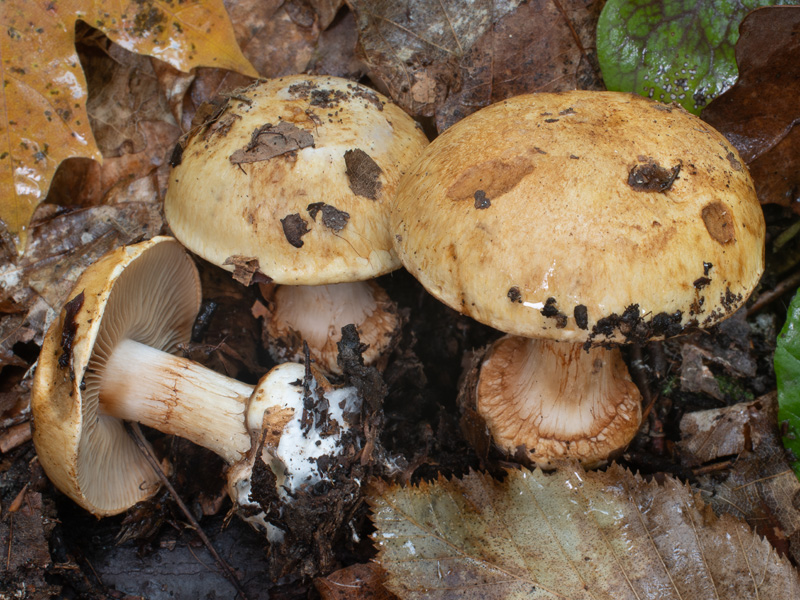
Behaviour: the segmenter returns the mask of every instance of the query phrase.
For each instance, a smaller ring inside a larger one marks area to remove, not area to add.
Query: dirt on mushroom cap
[[[678,107],[657,104],[633,95],[605,92],[572,92],[514,97],[477,112],[455,125],[431,144],[400,183],[391,219],[397,248],[404,265],[440,300],[477,320],[512,334],[587,342],[628,341],[673,335],[691,325],[706,326],[725,318],[747,298],[763,271],[764,221],[749,175],[728,158],[736,152],[720,133]],[[480,190],[491,204],[478,210],[474,195]],[[710,280],[699,288],[693,283],[704,277]]]
[[[388,231],[388,205],[400,176],[427,143],[427,138],[407,114],[376,92],[357,83],[334,77],[299,75],[259,82],[230,97],[226,107],[184,140],[180,163],[172,170],[164,210],[175,236],[193,252],[220,266],[233,254],[257,258],[261,273],[279,284],[319,284],[362,280],[386,273],[400,267]],[[330,206],[338,211],[332,218],[330,209],[318,220],[313,206]]]

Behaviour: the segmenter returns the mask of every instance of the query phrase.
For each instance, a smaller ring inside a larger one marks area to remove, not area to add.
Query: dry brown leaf
[[[758,429],[754,431],[751,424],[758,416],[759,411],[763,410],[762,400],[715,409],[691,412],[685,415],[680,421],[681,439],[678,445],[681,451],[681,463],[689,467],[695,467],[725,458],[734,458],[761,442],[764,433]]]
[[[94,135],[104,157],[103,163],[85,159],[74,159],[64,162],[56,173],[47,198],[48,202],[73,206],[90,206],[102,203],[139,202],[161,202],[169,171],[168,160],[181,133],[153,65],[163,65],[162,71],[176,72],[169,65],[127,51],[101,36],[98,47],[82,47],[82,61],[88,74],[89,96],[87,105]]]
[[[14,513],[6,512],[0,520],[0,540],[3,540],[4,554],[2,573],[2,596],[9,598],[30,598],[35,599],[57,597],[61,591],[59,586],[49,583],[46,576],[51,563],[51,558],[48,542],[51,532],[57,522],[52,507],[43,506],[41,493],[23,489],[23,494],[16,497],[21,501],[19,507]],[[10,511],[11,505],[3,507]]]
[[[743,518],[771,541],[780,550],[791,555],[795,561],[800,562],[800,483],[791,468],[780,440],[777,421],[777,397],[773,392],[753,402],[720,409],[690,413],[681,421],[682,440],[679,445],[684,463],[692,466],[713,463],[724,458],[734,459],[733,466],[721,473],[711,473],[698,477],[698,485],[706,501],[719,513],[727,513],[739,518]]]
[[[5,33],[0,40],[0,51],[4,67],[4,85],[1,98],[3,117],[0,121],[0,217],[19,250],[24,242],[29,221],[37,205],[46,195],[56,168],[65,158],[81,156],[100,160],[101,156],[91,131],[86,109],[86,82],[75,49],[75,26],[78,19],[105,32],[112,40],[129,50],[154,56],[184,71],[202,65],[233,69],[255,76],[256,72],[239,51],[221,0],[131,0],[115,3],[92,0],[6,0],[0,13],[0,24]]]
[[[334,572],[327,576],[315,579],[314,584],[317,591],[323,600],[397,600],[396,596],[385,589],[382,583],[384,574],[381,568],[373,563],[352,565]]]
[[[243,52],[262,76],[269,78],[304,72],[313,55],[320,32],[321,17],[316,17],[312,6],[302,1],[288,2],[281,0],[238,0],[227,4],[237,41]],[[184,130],[189,130],[196,111],[203,103],[249,84],[251,80],[237,73],[211,69],[197,69],[195,79],[184,104],[182,124]],[[327,14],[327,10],[324,6],[319,9]],[[325,0],[320,0],[317,4],[326,4]]]
[[[307,2],[316,14],[318,18],[320,27],[325,30],[330,26],[339,11],[345,3],[344,0],[294,0],[295,3]]]
[[[718,519],[697,500],[688,487],[666,476],[661,484],[647,482],[614,464],[605,472],[585,472],[578,468],[547,475],[540,471],[510,470],[503,483],[475,471],[460,480],[444,480],[406,488],[378,481],[370,493],[380,563],[389,575],[385,586],[403,599],[473,598],[660,600],[800,598],[800,578],[789,562],[779,557],[768,542],[728,514]]]
[[[702,113],[702,118],[721,131],[734,144],[749,168],[761,203],[775,203],[790,207],[796,212],[800,212],[800,106],[797,100],[800,90],[800,6],[775,6],[755,10],[746,17],[740,27],[740,37],[736,47],[736,60],[739,70],[739,78],[733,87],[713,101]]]
[[[148,57],[131,53],[118,46],[103,39],[101,48],[87,48],[82,60],[86,70],[89,93],[87,103],[87,108],[95,139],[105,159],[125,155],[141,153],[148,145],[148,139],[141,125],[150,122],[168,122],[176,131],[176,137],[180,134],[169,107],[166,97],[162,95],[151,61]]]
[[[367,67],[356,55],[356,49],[358,38],[355,19],[352,12],[348,10],[343,12],[342,16],[333,22],[330,27],[321,33],[316,50],[311,60],[307,66],[307,72],[315,74],[331,75],[358,80],[367,73]]]
[[[31,341],[41,346],[43,336],[50,322],[60,310],[79,275],[102,255],[114,248],[158,235],[165,225],[157,204],[132,202],[109,206],[102,206],[79,210],[66,210],[54,205],[42,204],[31,227],[30,241],[25,255],[0,263],[0,300],[16,308],[18,314],[8,315],[0,321],[0,367],[6,364],[14,364],[14,344]]]
[[[468,114],[497,100],[528,92],[603,88],[596,59],[594,32],[602,3],[584,0],[532,0],[528,2],[488,0],[472,3],[443,2],[439,0],[348,0],[355,13],[360,33],[360,44],[372,73],[386,86],[393,99],[414,115],[435,116],[437,127],[440,132]]]

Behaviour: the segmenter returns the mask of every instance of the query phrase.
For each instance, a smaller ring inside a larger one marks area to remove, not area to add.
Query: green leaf
[[[800,457],[800,292],[793,299],[788,309],[786,322],[778,337],[774,359],[774,365],[777,381],[779,411],[778,416],[779,423],[787,423],[788,427],[783,438],[784,446],[793,452],[796,457]],[[800,478],[800,460],[796,460],[791,464],[795,472]]]
[[[741,22],[749,11],[759,7],[781,4],[798,4],[797,0],[608,0],[601,14],[597,31],[598,56],[605,85],[611,90],[635,92],[665,103],[676,102],[696,115],[714,98],[732,86],[738,75],[734,52]]]

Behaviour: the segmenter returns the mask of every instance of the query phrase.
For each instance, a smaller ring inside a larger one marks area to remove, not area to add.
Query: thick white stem
[[[225,376],[194,362],[131,340],[124,340],[116,346],[105,364],[99,396],[100,410],[104,413],[121,419],[138,422],[165,433],[180,436],[215,452],[230,464],[241,459],[250,447],[250,440],[245,423],[245,411],[254,387]]]
[[[366,281],[314,286],[288,285],[279,287],[275,294],[276,305],[275,318],[301,334],[311,347],[322,348],[329,339],[337,340],[341,339],[341,327],[352,323],[359,327],[378,308],[372,287]]]

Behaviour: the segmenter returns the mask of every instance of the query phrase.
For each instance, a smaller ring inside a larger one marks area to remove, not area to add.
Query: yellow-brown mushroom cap
[[[116,514],[154,494],[161,482],[119,419],[103,414],[99,406],[99,389],[104,363],[118,342],[128,338],[168,352],[176,352],[179,345],[189,341],[192,326],[200,304],[199,276],[190,257],[173,238],[157,237],[142,243],[114,250],[89,267],[77,281],[70,300],[46,334],[36,370],[31,402],[34,425],[33,439],[40,462],[54,484],[77,503],[98,516]]]
[[[225,110],[193,134],[184,147],[179,165],[171,172],[164,213],[175,236],[192,251],[215,264],[232,270],[237,261],[257,261],[258,270],[277,283],[312,285],[364,280],[393,270],[401,266],[392,246],[388,220],[388,203],[404,170],[428,142],[412,118],[375,91],[345,79],[325,76],[299,75],[258,82],[230,99]]]
[[[391,214],[396,247],[403,264],[437,298],[457,310],[497,329],[518,335],[576,342],[633,341],[676,335],[689,325],[708,326],[726,317],[744,302],[761,277],[764,258],[764,219],[751,180],[735,149],[717,131],[679,107],[662,105],[628,93],[574,91],[518,96],[480,110],[447,130],[430,145],[400,182]]]

